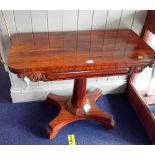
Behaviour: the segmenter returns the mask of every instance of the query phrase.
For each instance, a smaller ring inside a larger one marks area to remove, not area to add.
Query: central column
[[[75,79],[74,82],[73,93],[72,98],[68,101],[68,105],[67,110],[72,113],[76,115],[82,115],[86,113],[86,110],[84,108],[85,104],[88,102],[86,98],[86,91],[87,79],[85,78],[81,79]]]
[[[75,79],[74,82],[73,94],[71,102],[73,105],[80,108],[80,107],[84,106],[84,105],[86,101],[86,83],[87,83],[86,79]]]

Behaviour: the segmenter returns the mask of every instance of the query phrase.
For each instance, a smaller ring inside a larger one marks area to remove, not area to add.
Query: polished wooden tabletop
[[[19,74],[20,72],[31,71],[49,71],[52,73],[83,71],[103,69],[107,69],[120,68],[130,67],[142,64],[147,64],[155,60],[155,52],[139,37],[131,30],[93,30],[95,31],[63,32],[50,32],[28,33],[21,33],[13,35],[11,39],[12,44],[11,45],[7,62],[10,70],[15,73]]]

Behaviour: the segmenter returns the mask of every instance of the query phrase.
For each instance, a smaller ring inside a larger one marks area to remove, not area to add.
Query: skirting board
[[[61,85],[57,86],[51,87],[40,88],[36,88],[24,90],[15,90],[11,89],[11,93],[12,101],[13,103],[26,102],[34,101],[45,100],[45,99],[50,92],[61,95],[66,96],[70,96],[72,95],[73,85],[66,85],[60,86]],[[114,94],[123,93],[125,91],[126,85],[126,81],[112,81],[103,83],[90,82],[87,88],[87,91],[90,91],[96,88],[100,88],[103,92],[103,94]]]

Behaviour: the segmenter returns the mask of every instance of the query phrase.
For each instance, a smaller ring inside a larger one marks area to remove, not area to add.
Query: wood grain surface
[[[15,34],[12,38],[12,44],[9,52],[8,61],[8,65],[10,70],[15,73],[18,74],[29,72],[39,72],[62,73],[82,71],[92,71],[114,69],[127,68],[135,66],[144,65],[148,65],[155,60],[155,54],[153,50],[140,38],[131,30],[95,30],[93,31],[82,31],[76,32],[72,31],[68,32],[52,32],[21,33]]]

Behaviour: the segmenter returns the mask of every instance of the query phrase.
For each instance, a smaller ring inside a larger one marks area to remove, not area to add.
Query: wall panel
[[[48,24],[47,19],[47,11],[46,10],[44,11],[45,10],[40,11],[36,10],[32,10],[34,11],[31,11],[32,25],[33,32],[47,32],[48,30],[48,29],[47,22]]]
[[[48,20],[48,27],[49,31],[63,31],[63,11],[61,10],[57,10],[53,11],[48,11],[48,18],[47,16]]]
[[[105,11],[101,10],[95,10],[94,13],[93,22],[92,29],[95,30],[104,30],[105,28],[106,22],[108,15],[107,17],[108,13],[107,15],[108,11],[109,10],[103,10]]]
[[[121,18],[121,15],[122,11],[120,10],[109,10],[108,15],[106,27],[106,29],[118,29],[119,27],[120,22]]]
[[[136,11],[135,13],[135,10],[123,10],[121,19],[119,29],[129,29],[133,26],[132,25]]]
[[[2,12],[4,12],[7,24],[10,35],[11,36],[15,33],[17,33],[15,19],[14,15],[14,11],[12,10],[5,10]]]
[[[66,31],[77,31],[78,17],[78,10],[70,10],[68,11],[63,11],[63,30]]]
[[[132,29],[136,32],[134,33],[137,33],[139,36],[141,34],[142,28],[144,24],[145,19],[147,14],[147,11],[145,10],[141,11],[143,10],[136,10],[136,13],[133,25]]]
[[[18,10],[14,11],[14,17],[17,30],[17,33],[28,32],[32,32],[32,26],[31,15],[29,10]]]
[[[91,30],[93,14],[93,10],[89,11],[91,10],[80,10],[79,13],[78,27],[78,31],[81,30]]]

